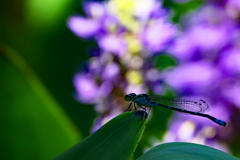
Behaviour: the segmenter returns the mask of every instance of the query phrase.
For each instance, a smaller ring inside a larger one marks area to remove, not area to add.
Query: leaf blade
[[[88,160],[93,159],[103,160],[120,159],[130,159],[141,137],[145,127],[146,118],[142,118],[148,113],[142,111],[132,112],[128,112],[120,115],[116,117],[110,121],[101,128],[88,137],[71,148],[56,158],[56,160],[69,159],[69,160],[82,159]]]
[[[239,160],[239,159],[231,155],[216,149],[207,146],[191,143],[176,142],[172,143],[167,143],[159,145],[151,149],[143,155],[136,160],[158,160],[156,159],[167,160],[191,159],[198,160],[208,159],[215,160]]]

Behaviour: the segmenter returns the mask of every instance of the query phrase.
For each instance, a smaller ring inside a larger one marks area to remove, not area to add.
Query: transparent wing
[[[157,102],[157,103],[176,108],[188,110],[194,112],[203,113],[208,110],[210,109],[208,104],[204,101],[200,99],[193,99],[175,98],[167,98],[159,96],[148,96],[150,97],[152,102]]]

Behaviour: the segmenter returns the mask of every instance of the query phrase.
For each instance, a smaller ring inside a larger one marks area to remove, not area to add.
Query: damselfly
[[[209,110],[209,108],[208,104],[204,101],[200,99],[190,99],[174,98],[170,99],[168,98],[164,98],[160,96],[150,96],[146,94],[141,94],[137,95],[134,93],[130,93],[132,94],[125,95],[125,100],[131,102],[127,110],[126,111],[130,108],[132,103],[134,104],[134,107],[136,111],[138,106],[139,107],[145,110],[147,109],[144,107],[158,107],[158,106],[177,111],[184,113],[205,117],[222,126],[226,126],[226,122],[225,122],[210,115],[203,113],[207,110]]]

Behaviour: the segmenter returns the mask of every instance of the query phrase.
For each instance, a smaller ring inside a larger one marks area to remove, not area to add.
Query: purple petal
[[[90,104],[95,102],[98,97],[98,92],[97,94],[98,89],[98,85],[95,82],[95,81],[92,76],[85,74],[77,74],[74,78],[73,82],[77,93],[77,99],[83,102],[83,103]]]
[[[210,64],[206,62],[198,62],[194,63],[189,63],[184,65],[180,65],[180,66],[174,69],[165,75],[165,79],[166,83],[167,83],[175,89],[182,92],[187,91],[185,92],[202,93],[208,91],[209,91],[214,88],[219,84],[220,79],[220,75],[219,71]]]
[[[192,59],[195,53],[194,50],[195,52],[195,46],[193,46],[189,37],[188,34],[186,34],[182,36],[174,41],[174,44],[169,48],[169,52],[177,58],[181,60],[188,60]]]
[[[99,97],[104,98],[108,96],[111,92],[113,88],[113,86],[111,82],[109,81],[104,81],[99,88],[98,92],[99,96]]]
[[[221,91],[223,96],[227,99],[229,103],[233,103],[234,105],[240,109],[240,83],[238,79],[229,78],[228,80],[227,78],[222,82]]]
[[[89,38],[95,36],[95,34],[99,31],[100,27],[100,25],[98,21],[90,19],[88,19],[78,16],[73,16],[68,19],[68,26],[72,31],[75,34],[80,37],[85,38]]]
[[[91,3],[87,3],[85,6],[84,4],[85,12],[89,17],[94,18],[101,18],[106,14],[105,11],[106,13],[103,3],[95,2],[89,2]]]
[[[176,33],[176,30],[174,26],[170,24],[165,22],[164,20],[160,19],[159,19],[149,26],[143,33],[141,37],[143,42],[148,48],[150,50],[156,52],[154,51],[159,51],[166,47],[165,44],[171,40],[172,40]]]
[[[239,19],[237,18],[239,18],[240,10],[240,1],[238,0],[228,0],[227,4],[226,5],[226,11],[230,17],[231,16],[233,18]]]
[[[107,65],[104,70],[102,74],[102,78],[105,80],[110,80],[114,78],[119,74],[120,70],[119,66],[115,63],[111,63]]]
[[[194,27],[190,30],[190,37],[189,35],[190,40],[189,40],[192,44],[189,45],[194,45],[199,47],[200,49],[205,50],[218,50],[222,48],[227,43],[228,39],[228,35],[227,30],[224,29],[226,28],[221,27],[207,26],[203,25],[199,25]]]
[[[159,3],[155,0],[138,0],[138,2],[136,6],[135,7],[135,16],[139,18],[140,19],[145,20],[150,18],[150,16],[156,7],[159,11],[160,7],[160,3]]]
[[[126,45],[125,41],[121,38],[115,35],[107,35],[99,39],[98,43],[99,45],[104,51],[112,53],[120,56],[124,54],[126,50]]]
[[[240,49],[236,49],[238,48],[234,49],[230,49],[224,52],[221,57],[220,64],[222,68],[226,71],[226,73],[231,75],[232,74],[236,74],[240,73]]]

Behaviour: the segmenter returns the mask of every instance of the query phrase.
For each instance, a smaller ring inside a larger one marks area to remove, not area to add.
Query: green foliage
[[[125,160],[130,158],[135,150],[138,143],[144,130],[145,126],[146,118],[144,118],[148,113],[141,111],[136,112],[132,111],[131,112],[127,112],[116,117],[110,121],[98,130],[91,135],[68,150],[56,158],[56,160],[75,160],[79,159],[92,160],[98,159],[99,160]]]
[[[1,159],[12,159],[16,160],[29,159],[41,160],[46,159],[52,159],[58,154],[67,149],[67,147],[81,140],[81,134],[76,127],[62,110],[61,107],[47,90],[25,62],[16,52],[7,46],[0,44],[1,52],[2,56],[0,56],[0,74],[1,72],[0,85],[1,90],[0,93],[0,113],[1,111],[0,122],[2,127],[0,140],[2,148],[1,149]]]
[[[164,0],[163,5],[163,6],[169,8],[167,7],[171,8],[171,9],[174,13],[173,18],[172,16],[172,21],[176,23],[178,23],[182,15],[192,11],[196,10],[203,4],[203,0],[199,0],[187,1],[184,3],[177,3],[171,0]]]
[[[165,132],[167,128],[167,122],[171,114],[171,111],[168,110],[160,107],[156,107],[151,110],[151,115],[149,116],[146,128],[140,141],[135,153],[134,152],[134,157],[136,158],[142,155],[145,148],[148,147],[148,148],[152,147],[152,143],[151,140],[154,139],[160,140]]]
[[[146,113],[142,111],[136,111],[138,112],[131,111],[117,116],[91,135],[69,149],[55,159],[56,160],[80,160],[96,160],[94,159],[103,160],[113,160],[111,159],[120,160],[126,160],[130,159],[133,154],[138,143],[144,130],[145,126],[146,118],[144,122],[143,120]],[[177,160],[181,159],[183,160],[187,159],[202,160],[239,160],[233,156],[219,150],[213,148],[198,144],[177,142],[178,143],[167,143],[159,145],[151,149],[136,160]]]
[[[177,63],[173,60],[174,59],[169,56],[165,55],[161,55],[157,57],[156,66],[157,67],[161,70],[168,68],[166,67],[175,66],[176,64]]]
[[[80,4],[78,0],[70,1],[41,1],[29,0],[25,1],[21,0],[1,0],[0,5],[0,78],[0,110],[1,136],[0,138],[1,150],[0,149],[1,159],[12,160],[47,160],[52,159],[76,143],[89,134],[90,128],[96,115],[92,106],[82,105],[75,101],[73,95],[74,89],[72,83],[72,79],[78,65],[82,62],[86,60],[87,55],[85,51],[86,47],[78,38],[71,34],[66,25],[66,20],[73,12],[73,7],[76,3]]]
[[[176,142],[174,143],[167,143],[159,145],[151,149],[142,156],[136,160],[160,160],[158,159],[165,160],[211,160],[239,160],[239,159],[231,155],[213,148],[206,146],[197,144],[189,143]]]
[[[84,137],[88,136],[90,128],[96,115],[92,106],[80,104],[74,100],[73,95],[74,89],[72,83],[72,79],[77,67],[89,57],[86,50],[91,46],[92,42],[87,42],[80,39],[73,35],[66,26],[66,21],[68,17],[74,13],[78,13],[82,12],[79,0],[68,1],[68,0],[59,1],[21,0],[1,0],[0,5],[0,77],[0,110],[1,136],[0,140],[1,146],[1,159],[27,160],[30,159],[38,160],[52,159],[70,147],[78,142]],[[143,148],[150,145],[149,141],[149,137],[155,136],[160,140],[167,127],[167,120],[170,114],[169,111],[156,107],[144,133],[135,157],[142,155]],[[176,4],[171,1],[165,0],[164,5],[168,7],[173,7],[175,12],[173,20],[178,23],[180,15],[196,8],[201,4],[201,0],[191,1],[185,4]],[[171,60],[163,58],[159,65],[162,68],[169,66],[166,61],[172,64]],[[112,138],[115,144],[123,139]],[[128,137],[127,132],[123,132],[121,136]],[[7,49],[1,45],[7,43]],[[128,126],[134,131],[137,132],[132,126]],[[236,154],[239,146],[235,146]],[[111,154],[112,147],[109,152]]]

